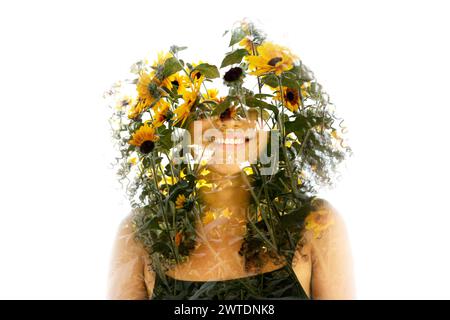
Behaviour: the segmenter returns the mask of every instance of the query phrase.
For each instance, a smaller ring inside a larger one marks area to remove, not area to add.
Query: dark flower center
[[[140,147],[140,152],[144,154],[148,154],[149,153],[154,149],[155,145],[154,141],[148,140],[142,143]]]
[[[170,83],[174,86],[178,86],[177,87],[179,86],[179,82],[176,80],[175,80]]]
[[[295,94],[291,91],[289,91],[286,93],[286,97],[289,102],[291,102],[295,100]]]
[[[228,108],[220,114],[220,120],[226,120],[231,119],[231,108]]]
[[[268,65],[273,66],[275,66],[278,62],[282,61],[282,58],[280,57],[274,57],[276,58],[271,58],[273,59],[269,60]]]
[[[194,75],[194,76],[197,80],[200,79],[201,75],[201,74],[198,70]]]
[[[238,67],[234,67],[227,71],[224,76],[224,80],[228,82],[232,82],[237,80],[242,76],[243,72],[242,68]]]

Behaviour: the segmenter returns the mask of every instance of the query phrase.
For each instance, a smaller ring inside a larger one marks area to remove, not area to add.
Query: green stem
[[[281,76],[278,77],[278,80],[280,93],[282,106],[282,117],[281,115],[282,121],[278,117],[278,122],[281,129],[280,130],[282,134],[281,150],[282,150],[284,158],[285,158],[286,168],[291,179],[290,179],[292,191],[296,197],[295,196],[296,201],[303,198],[298,191],[295,183],[293,182],[297,180],[297,177],[291,165],[291,163],[288,157],[288,156],[285,144],[285,136],[284,117],[284,108],[285,106],[283,89],[282,88],[282,83]]]
[[[168,227],[170,226],[168,219],[166,215],[167,205],[167,199],[164,201],[158,191],[158,194],[160,199],[159,203],[161,204],[162,215],[167,227],[169,233],[169,237],[171,244],[171,250],[174,255],[177,262],[178,263],[179,262],[178,251],[176,246],[174,242],[174,236],[172,228]],[[159,190],[158,185],[156,179],[157,170],[154,161],[154,156],[150,157],[152,166],[153,173],[153,178],[156,190]],[[165,206],[163,208],[162,203],[165,202]],[[154,153],[151,154],[154,155]]]

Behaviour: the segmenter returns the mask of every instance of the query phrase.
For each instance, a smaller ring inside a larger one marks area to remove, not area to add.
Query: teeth
[[[224,139],[219,138],[214,141],[217,144],[242,144],[244,141],[244,139],[237,139],[239,138],[234,139],[230,138]]]
[[[210,142],[214,142],[216,144],[225,144],[229,145],[236,144],[242,144],[248,142],[256,137],[256,131],[252,130],[253,131],[247,131],[246,135],[241,138],[236,137],[234,138],[219,138],[214,136],[206,138],[206,140]],[[238,135],[241,136],[243,135]]]

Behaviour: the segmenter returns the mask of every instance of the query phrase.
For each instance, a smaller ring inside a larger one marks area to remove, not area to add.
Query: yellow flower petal
[[[292,69],[294,65],[294,60],[299,58],[292,54],[288,48],[280,46],[270,42],[265,42],[257,48],[258,55],[252,55],[246,56],[246,60],[249,62],[250,74],[260,76],[269,73],[274,73],[277,75],[281,75],[282,72]]]
[[[186,168],[183,168],[180,173],[180,178],[183,179],[186,177],[186,173],[185,172]]]
[[[147,124],[142,125],[144,126],[139,127],[139,129],[134,132],[131,139],[129,140],[129,144],[139,147],[146,141],[150,141],[154,142],[158,140],[159,140],[159,138],[155,133],[155,128]]]
[[[186,200],[186,198],[183,194],[179,194],[177,198],[175,204],[176,204],[176,208],[179,209],[183,208],[185,204]]]
[[[196,188],[199,189],[203,187],[213,188],[212,187],[212,183],[208,183],[205,179],[199,179],[196,184]]]
[[[313,232],[314,238],[319,238],[325,230],[327,230],[335,222],[330,210],[326,209],[320,209],[312,212],[306,217],[305,222],[305,229]]]
[[[215,214],[214,216],[214,212],[210,211],[206,211],[202,221],[204,225],[205,225],[211,222],[216,219]]]
[[[233,213],[227,208],[226,208],[221,212],[221,216],[223,216],[227,218],[230,218],[231,217]]]

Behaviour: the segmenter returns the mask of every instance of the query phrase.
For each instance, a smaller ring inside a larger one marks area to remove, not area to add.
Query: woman
[[[122,152],[128,156],[131,150],[138,153],[140,169],[132,191],[141,188],[138,205],[120,226],[114,249],[110,276],[109,297],[113,299],[306,299],[348,299],[354,296],[351,256],[344,224],[339,214],[325,201],[315,197],[315,181],[330,182],[331,169],[343,159],[342,140],[333,125],[335,118],[328,106],[326,95],[305,67],[285,48],[269,43],[247,22],[233,32],[231,46],[236,44],[235,34],[242,34],[239,44],[245,48],[245,62],[229,69],[222,78],[230,90],[228,97],[221,98],[212,90],[200,91],[208,78],[214,78],[214,68],[207,64],[182,66],[175,47],[168,56],[160,56],[152,67],[154,71],[138,70],[137,91],[139,95],[135,104],[127,102],[129,122],[118,131],[129,130],[132,134]],[[176,149],[166,138],[177,129],[183,129],[191,138],[181,152],[182,161],[176,161]],[[243,80],[251,75],[257,76],[259,93],[255,95],[243,86]],[[244,52],[237,48],[223,60],[237,64],[236,55]],[[263,83],[272,90],[272,94],[263,94]],[[128,177],[129,167],[122,167],[122,175]],[[173,68],[176,61],[186,75],[180,76],[180,68]],[[142,120],[146,111],[150,120]]]

